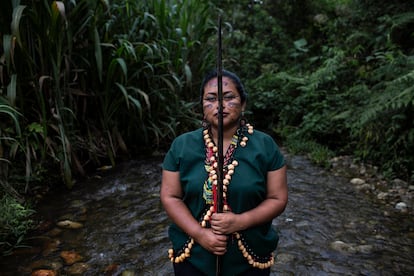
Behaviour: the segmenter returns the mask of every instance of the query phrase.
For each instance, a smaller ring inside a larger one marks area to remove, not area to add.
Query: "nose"
[[[217,100],[217,105],[216,109],[218,110],[219,108],[219,104]],[[223,109],[223,111],[226,106],[223,101],[223,106],[222,104]]]

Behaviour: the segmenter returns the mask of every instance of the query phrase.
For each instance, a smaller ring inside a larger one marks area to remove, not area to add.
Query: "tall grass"
[[[87,0],[55,1],[43,0],[38,1],[3,1],[1,5],[3,19],[11,28],[2,27],[2,87],[8,86],[7,96],[2,90],[3,97],[22,115],[18,122],[23,128],[20,138],[19,147],[10,161],[25,164],[28,179],[35,173],[32,164],[37,163],[59,168],[64,182],[69,187],[73,186],[74,176],[84,175],[87,169],[109,163],[115,165],[117,158],[126,154],[135,155],[149,148],[149,152],[163,146],[165,138],[170,138],[197,122],[198,118],[194,112],[195,105],[191,103],[199,95],[194,88],[200,79],[193,78],[212,64],[205,61],[214,48],[205,47],[215,31],[211,15],[215,6],[197,1],[110,1]]]
[[[198,90],[201,74],[215,62],[211,57],[216,47],[211,47],[212,37],[215,33],[215,20],[211,20],[216,8],[208,2],[191,0],[187,1],[152,0],[139,1],[123,0],[75,0],[55,1],[5,0],[0,3],[0,152],[1,180],[0,195],[12,195],[15,199],[22,200],[20,195],[35,190],[36,186],[65,184],[69,188],[73,187],[77,178],[102,165],[115,165],[122,156],[130,158],[153,152],[166,146],[175,135],[199,123],[199,118],[197,114]],[[16,218],[23,226],[24,220]]]

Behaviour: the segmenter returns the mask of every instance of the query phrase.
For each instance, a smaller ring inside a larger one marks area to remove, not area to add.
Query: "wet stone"
[[[349,252],[351,246],[348,244],[342,241],[333,241],[335,242],[331,243],[331,248],[338,251],[343,252]]]
[[[76,263],[67,268],[66,271],[68,275],[82,275],[89,269],[89,265],[88,264],[83,262],[78,262],[80,263]]]
[[[277,255],[275,259],[276,263],[284,264],[294,261],[295,257],[293,255],[285,253],[281,253]]]
[[[124,270],[121,274],[121,276],[134,276],[138,274],[135,274],[135,272],[131,270]]]
[[[81,223],[69,220],[58,221],[57,226],[58,226],[62,228],[71,229],[78,229],[83,227],[83,224]]]
[[[60,254],[61,257],[64,261],[66,265],[71,265],[82,260],[83,258],[81,255],[74,251],[62,251]]]
[[[63,266],[62,262],[55,260],[44,259],[40,259],[31,263],[29,267],[30,270],[37,270],[44,269],[56,271],[60,270]]]
[[[53,276],[57,275],[56,271],[52,270],[42,269],[34,271],[31,274],[31,276]]]
[[[45,234],[48,236],[51,237],[56,237],[60,235],[62,233],[62,229],[60,228],[54,227],[56,228],[53,228]]]
[[[42,253],[43,256],[47,256],[56,251],[57,251],[59,246],[60,246],[61,242],[61,241],[57,239],[53,239],[48,241],[47,241],[44,245]]]
[[[350,183],[356,185],[360,185],[365,184],[365,180],[358,178],[355,178],[351,179]]]

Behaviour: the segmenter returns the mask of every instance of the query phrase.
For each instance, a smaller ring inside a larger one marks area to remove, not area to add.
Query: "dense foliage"
[[[198,89],[193,90],[194,75],[214,63],[209,44],[216,27],[216,20],[211,20],[210,14],[215,13],[215,7],[202,1],[136,1],[114,0],[110,1],[86,0],[50,1],[9,0],[0,2],[0,13],[1,60],[0,67],[0,167],[1,194],[30,196],[41,186],[62,182],[69,188],[73,186],[76,179],[86,174],[88,170],[105,165],[115,165],[120,158],[135,158],[139,155],[151,153],[166,144],[178,133],[198,123],[199,116],[194,114],[193,98],[198,97]],[[49,174],[55,179],[46,179]]]
[[[245,82],[249,95],[249,117],[257,127],[273,134],[292,151],[308,152],[314,160],[324,165],[332,155],[349,154],[379,166],[387,176],[413,181],[414,163],[414,8],[410,1],[334,0],[261,1],[253,0],[246,1],[100,0],[75,0],[53,1],[8,0],[0,2],[0,195],[4,200],[0,203],[17,218],[5,228],[0,226],[0,233],[13,233],[15,245],[19,244],[30,224],[17,224],[32,212],[24,203],[24,198],[31,197],[39,188],[62,182],[69,188],[89,170],[104,165],[115,165],[121,158],[135,158],[164,149],[177,134],[195,127],[199,122],[198,87],[204,72],[215,65],[217,14],[222,13],[224,21],[224,67],[237,72]],[[3,243],[0,248],[14,245]]]
[[[381,168],[387,177],[399,177],[407,181],[413,181],[414,169],[414,70],[414,7],[410,1],[252,1],[248,6],[236,1],[227,1],[224,10],[233,11],[229,15],[234,29],[229,54],[237,62],[231,65],[247,80],[253,119],[261,128],[275,130],[292,150],[311,151],[319,162],[324,163],[329,156],[336,154],[349,154],[358,157],[361,161],[373,163]]]

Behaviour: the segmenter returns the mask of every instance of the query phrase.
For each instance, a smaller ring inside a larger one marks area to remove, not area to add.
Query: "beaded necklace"
[[[213,213],[217,211],[215,199],[217,191],[218,149],[211,138],[209,128],[203,129],[203,136],[206,152],[205,169],[209,175],[203,186],[203,197],[206,203],[206,209],[200,219],[200,225],[204,228],[210,227],[209,222]],[[254,131],[253,126],[243,121],[240,127],[233,136],[230,144],[224,157],[223,172],[223,212],[232,211],[227,201],[227,192],[235,169],[238,165],[237,160],[234,160],[233,156],[237,146],[246,147],[249,138],[246,136],[246,132],[252,136]],[[238,248],[251,266],[262,269],[265,269],[273,265],[274,261],[273,254],[264,258],[256,255],[251,250],[240,233],[236,232],[231,235],[237,240]],[[193,238],[189,237],[183,248],[175,255],[173,249],[169,249],[168,251],[171,262],[180,263],[190,256],[191,250],[195,242]]]

